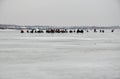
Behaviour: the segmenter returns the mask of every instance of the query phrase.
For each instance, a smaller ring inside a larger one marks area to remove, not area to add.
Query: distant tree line
[[[0,29],[13,29],[17,30],[26,29],[36,29],[36,28],[44,30],[47,29],[120,29],[120,26],[46,26],[36,25],[32,26],[28,25],[22,26],[24,25],[10,25],[4,24],[0,24]]]

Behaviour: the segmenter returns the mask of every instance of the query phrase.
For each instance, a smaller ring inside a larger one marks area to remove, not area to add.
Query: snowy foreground
[[[108,30],[103,33],[95,33],[91,32],[82,34],[28,34],[26,33],[22,34],[17,31],[4,30],[0,30],[0,79],[120,79],[120,30],[116,30],[113,34]]]

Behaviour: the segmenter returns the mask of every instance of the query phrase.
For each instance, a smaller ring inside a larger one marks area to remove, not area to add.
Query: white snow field
[[[93,33],[92,31],[87,33],[81,34],[75,34],[77,33],[69,34],[45,34],[47,33],[41,34],[30,34],[25,33],[21,34],[20,31],[10,30],[0,30],[0,79],[120,79],[120,30],[115,30],[115,32],[111,34],[110,30],[105,30],[105,33]]]

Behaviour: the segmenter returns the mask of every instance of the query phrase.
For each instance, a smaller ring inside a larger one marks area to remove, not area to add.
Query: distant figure
[[[80,33],[84,33],[84,30],[81,30]]]
[[[27,30],[27,33],[29,33],[29,30]]]
[[[94,32],[97,32],[96,28],[95,30],[94,28]]]
[[[60,33],[60,29],[55,29],[56,34],[57,33]]]
[[[77,33],[80,33],[80,31],[81,30],[77,29]]]
[[[102,30],[102,33],[104,33],[104,30]]]
[[[79,30],[78,28],[77,33],[84,33],[84,31],[83,30]]]
[[[111,31],[112,32],[114,32],[113,28]]]
[[[75,29],[74,32],[75,34]]]
[[[56,32],[52,29],[51,28],[51,33],[52,33]]]
[[[87,32],[89,32],[88,29]]]
[[[33,29],[29,32],[32,33],[34,32],[34,29]]]
[[[74,31],[70,30],[69,33],[72,33]]]
[[[50,33],[50,29],[48,29],[47,28],[46,33]]]
[[[21,33],[24,33],[23,29],[22,31],[21,29]]]
[[[65,30],[63,29],[62,28],[61,33],[65,33]]]
[[[38,30],[37,33],[44,33],[43,30]]]

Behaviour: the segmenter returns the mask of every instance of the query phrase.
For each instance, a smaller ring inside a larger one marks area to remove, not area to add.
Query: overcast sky
[[[11,24],[28,25],[120,25],[120,0],[0,0],[0,23],[3,24]]]

